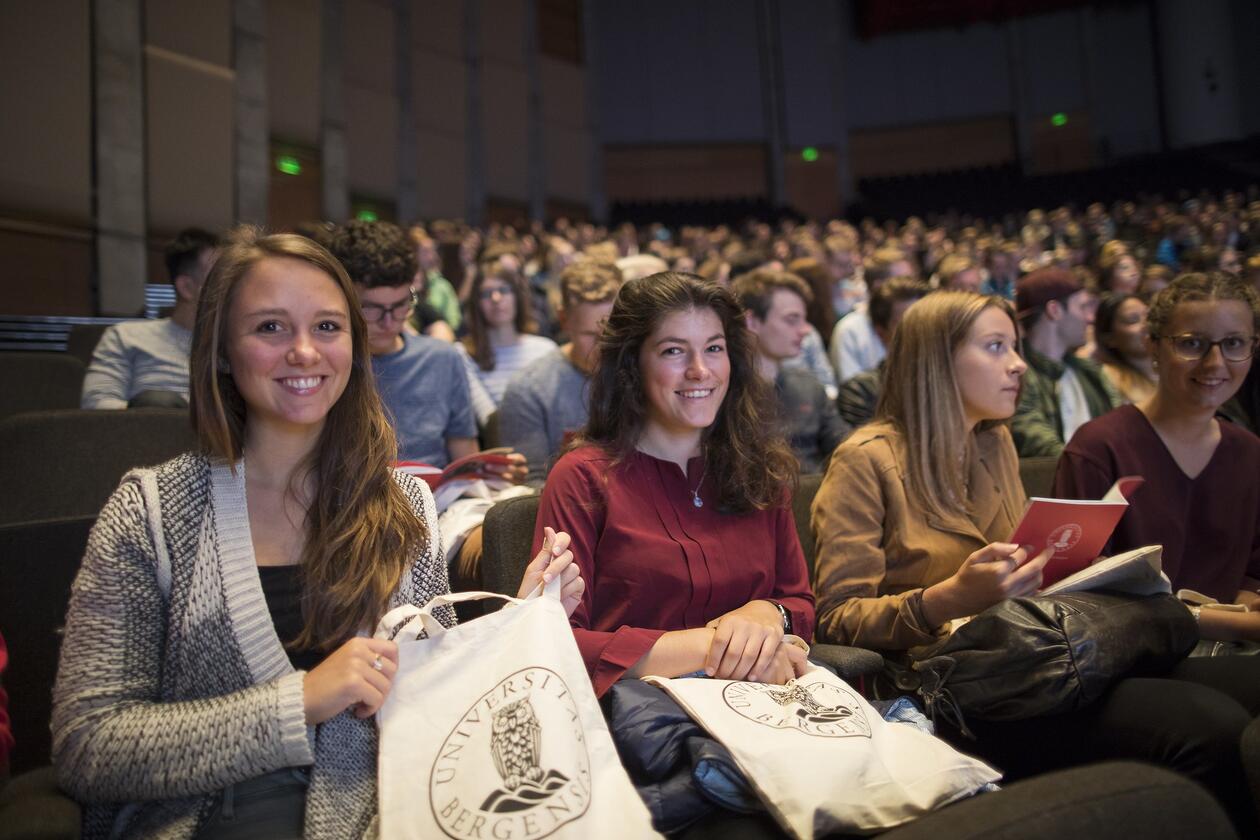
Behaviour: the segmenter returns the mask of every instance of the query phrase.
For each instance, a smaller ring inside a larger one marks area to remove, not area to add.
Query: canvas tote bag
[[[936,808],[973,793],[1000,778],[998,771],[908,724],[887,722],[853,689],[829,671],[816,667],[784,686],[701,678],[645,678],[668,692],[712,736],[725,745],[778,824],[793,837],[805,840],[831,832],[872,833],[905,823]]]
[[[393,638],[399,643],[399,667],[386,702],[378,713],[380,822],[381,838],[456,838],[656,838],[649,814],[619,760],[560,600],[561,580],[557,578],[522,601],[479,591],[437,596],[422,609],[409,605],[395,609],[381,619],[376,636],[387,639],[400,623],[407,622]],[[513,606],[446,630],[431,613],[436,606],[486,598],[508,600]],[[416,639],[422,629],[429,638]]]

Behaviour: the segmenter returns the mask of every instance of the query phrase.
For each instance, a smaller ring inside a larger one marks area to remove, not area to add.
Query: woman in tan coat
[[[994,423],[1013,414],[1025,363],[1017,353],[1015,322],[1006,302],[965,292],[941,292],[919,301],[910,309],[894,334],[881,402],[874,422],[859,429],[836,450],[811,512],[819,550],[815,581],[819,639],[894,652],[932,642],[948,620],[974,614],[1006,598],[1027,594],[1039,588],[1045,558],[1028,559],[1022,548],[999,541],[1010,535],[1026,503],[1009,430]]]
[[[1046,555],[1029,558],[1022,547],[1002,542],[1013,530],[1025,504],[1014,446],[1002,421],[1014,413],[1025,364],[1018,354],[1015,316],[1005,300],[963,292],[937,292],[912,305],[894,333],[887,359],[884,391],[873,423],[858,430],[835,451],[811,512],[818,551],[815,579],[817,640],[872,648],[893,656],[938,638],[951,619],[973,615],[1006,598],[1031,594],[1039,588]],[[1086,709],[1054,716],[1002,723],[968,720],[978,740],[965,740],[944,724],[939,734],[1001,766],[1009,779],[1106,759],[1124,758],[1162,764],[1196,779],[1219,797],[1244,836],[1257,836],[1256,817],[1240,759],[1239,737],[1254,715],[1230,688],[1239,675],[1225,673],[1218,660],[1189,660],[1162,678],[1125,678]]]

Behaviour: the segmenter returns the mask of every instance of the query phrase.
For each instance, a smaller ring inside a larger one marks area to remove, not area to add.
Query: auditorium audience
[[[1158,264],[1148,265],[1143,272],[1138,293],[1148,303],[1157,293],[1171,283],[1174,277],[1172,270],[1166,266]]]
[[[557,349],[542,356],[516,374],[507,385],[499,410],[499,442],[514,449],[526,457],[529,467],[527,482],[541,488],[549,469],[566,441],[586,424],[588,413],[588,382],[598,358],[598,339],[622,282],[621,272],[616,266],[582,260],[566,267],[559,276],[562,305],[558,321],[570,340]]]
[[[982,285],[981,291],[985,294],[996,295],[1010,300],[1014,299],[1019,269],[1019,246],[1013,242],[1005,242],[990,249],[988,264],[988,276]]]
[[[1048,552],[1029,559],[1023,547],[1005,543],[1026,506],[1015,449],[1004,421],[1015,412],[1020,379],[1028,367],[1019,354],[1014,312],[1001,299],[956,292],[936,292],[912,306],[896,330],[887,363],[886,386],[875,421],[853,433],[835,452],[811,510],[818,555],[813,584],[818,601],[817,640],[872,648],[895,658],[910,648],[938,641],[950,620],[971,616],[1004,599],[1036,592]],[[1098,700],[1080,710],[1025,720],[998,722],[967,718],[976,740],[967,739],[942,717],[939,733],[995,763],[1010,779],[1120,756],[1164,765],[1196,778],[1219,797],[1241,830],[1255,832],[1256,814],[1239,756],[1241,732],[1260,710],[1260,661],[1252,657],[1184,661],[1169,674],[1124,678]]]
[[[555,341],[535,333],[536,323],[530,310],[529,293],[514,257],[508,252],[489,251],[488,258],[481,262],[470,288],[471,298],[467,305],[467,334],[457,346],[461,352],[478,424],[484,427],[492,414],[496,411],[511,377],[531,363],[555,349]]]
[[[188,357],[199,292],[215,258],[218,240],[214,234],[194,227],[181,232],[165,249],[165,265],[176,295],[176,305],[168,318],[125,321],[106,328],[95,349],[82,386],[81,407],[87,409],[123,409],[133,405],[185,406],[188,394]]]
[[[756,373],[753,347],[736,301],[726,288],[685,275],[666,273],[626,283],[619,293],[599,345],[600,360],[591,383],[590,419],[582,434],[551,471],[543,491],[538,521],[551,523],[573,536],[572,550],[589,586],[570,621],[598,695],[623,676],[677,676],[702,670],[721,678],[783,683],[804,667],[804,653],[781,640],[789,632],[809,640],[813,625],[813,598],[789,502],[797,462],[769,425],[770,387]],[[543,532],[535,529],[535,543],[541,544]]]
[[[1154,393],[1084,425],[1064,450],[1055,479],[1056,497],[1098,499],[1120,477],[1136,474],[1145,478],[1113,534],[1109,554],[1155,543],[1163,547],[1163,567],[1176,589],[1189,588],[1224,603],[1242,604],[1254,611],[1239,613],[1204,612],[1199,625],[1205,638],[1260,640],[1260,440],[1254,434],[1215,416],[1240,388],[1252,367],[1260,321],[1260,303],[1251,288],[1225,273],[1184,274],[1154,299],[1145,326],[1146,339],[1160,375]]]
[[[327,248],[350,275],[365,320],[373,374],[381,401],[396,433],[399,458],[439,467],[478,451],[477,428],[464,367],[458,352],[450,344],[430,336],[410,334],[403,328],[420,298],[414,286],[418,271],[414,248],[400,228],[389,222],[352,220],[334,230]]]
[[[458,333],[462,323],[462,314],[459,298],[453,286],[441,273],[441,264],[437,244],[421,225],[415,225],[410,230],[408,236],[414,248],[418,270],[417,282],[423,290],[422,300],[440,320],[445,322],[453,333]]]
[[[1086,341],[1087,327],[1094,322],[1096,299],[1073,273],[1057,268],[1038,269],[1018,282],[1016,298],[1017,313],[1025,334],[1022,350],[1029,367],[1023,381],[1018,410],[1010,426],[1019,457],[1058,456],[1064,444],[1085,422],[1108,411],[1120,402],[1120,397],[1093,360],[1080,357],[1075,353]]]
[[[828,398],[833,401],[838,393],[838,383],[833,369],[829,361],[822,337],[812,325],[807,323],[807,329],[798,354],[782,361],[780,366],[805,371],[813,375],[823,388]],[[732,261],[728,276],[728,283],[734,285],[742,275],[761,269],[783,271],[783,260],[770,259],[764,251],[751,249],[741,253]]]
[[[52,714],[54,764],[62,787],[84,805],[83,836],[266,837],[277,838],[361,836],[376,819],[376,713],[386,696],[399,659],[396,643],[367,636],[387,609],[405,603],[420,605],[448,589],[427,485],[392,471],[394,440],[372,384],[366,327],[346,272],[324,249],[302,236],[237,233],[207,278],[196,320],[191,359],[191,412],[202,450],[127,477],[102,511],[71,593]],[[524,573],[522,595],[547,575],[564,574],[567,608],[574,606],[583,586],[564,548],[567,537],[547,532],[544,548]],[[435,612],[448,627],[455,619],[448,607]]]
[[[1100,298],[1095,316],[1094,331],[1096,344],[1093,355],[1103,374],[1125,403],[1136,403],[1149,397],[1154,393],[1157,379],[1153,359],[1146,340],[1146,323],[1147,305],[1137,294],[1105,294]]]
[[[1101,291],[1119,295],[1132,294],[1137,291],[1142,275],[1139,264],[1129,251],[1125,243],[1113,240],[1104,245],[1098,264]]]
[[[869,302],[869,313],[874,328],[881,341],[887,346],[897,325],[906,312],[915,302],[932,292],[927,285],[908,278],[894,278],[881,286]],[[841,387],[837,402],[840,415],[852,429],[868,423],[874,415],[881,392],[885,365],[882,360],[873,370],[862,372],[846,381]]]
[[[951,290],[979,292],[983,284],[983,280],[980,269],[970,257],[959,254],[949,254],[941,259],[936,269],[934,276],[937,288]]]
[[[838,378],[842,382],[863,371],[873,369],[885,356],[885,346],[875,330],[865,304],[856,307],[838,322],[833,333],[830,346],[830,355]],[[895,277],[916,277],[913,266],[902,251],[891,248],[884,248],[875,252],[865,263],[863,276],[869,294],[873,295],[883,283]]]
[[[819,259],[812,257],[800,257],[790,262],[787,266],[788,271],[802,278],[810,288],[811,295],[807,310],[808,321],[825,340],[829,340],[838,318],[836,307],[837,288],[839,284],[828,269]]]
[[[806,308],[812,293],[803,279],[792,273],[762,269],[742,275],[733,284],[732,291],[745,314],[745,323],[752,336],[757,373],[774,388],[777,426],[798,459],[802,474],[820,473],[833,450],[849,429],[839,415],[835,405],[816,378],[806,370],[784,367],[782,362],[800,355],[802,343],[811,326],[806,317]]]

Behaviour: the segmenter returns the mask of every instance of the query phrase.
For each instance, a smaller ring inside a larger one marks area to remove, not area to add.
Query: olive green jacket
[[[1060,400],[1060,380],[1068,367],[1072,369],[1082,387],[1091,418],[1095,418],[1122,404],[1123,400],[1096,362],[1070,354],[1062,360],[1054,360],[1035,351],[1025,343],[1023,353],[1029,367],[1024,375],[1017,411],[1010,426],[1019,457],[1058,457],[1065,445]]]

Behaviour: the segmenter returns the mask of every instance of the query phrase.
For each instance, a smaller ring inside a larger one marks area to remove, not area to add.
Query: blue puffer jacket
[[[699,727],[678,704],[658,687],[638,680],[621,680],[611,688],[605,700],[610,729],[622,761],[652,816],[654,829],[670,835],[719,809],[745,813],[764,811],[764,807],[745,779],[728,750]]]

